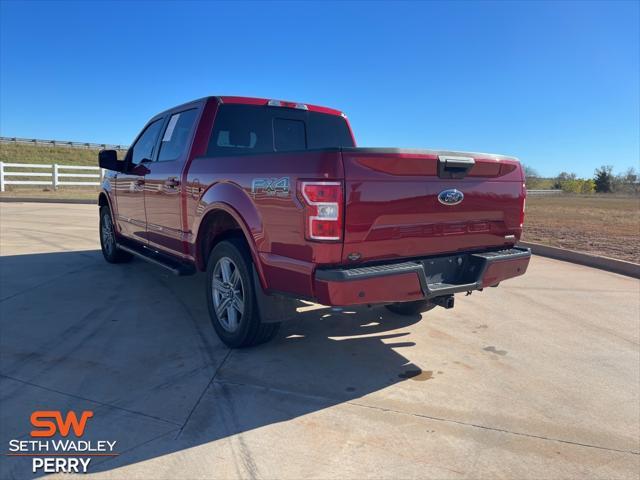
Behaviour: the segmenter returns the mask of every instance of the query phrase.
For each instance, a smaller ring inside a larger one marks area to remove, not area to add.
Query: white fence
[[[124,145],[102,144],[98,143],[81,142],[58,140],[53,140],[29,138],[9,137],[0,136],[0,143],[26,144],[30,145],[52,147],[66,147],[73,148],[96,149],[105,149],[126,150],[130,147]]]
[[[527,189],[527,195],[551,195],[562,194],[564,190],[558,189]]]
[[[24,185],[51,186],[55,189],[61,186],[99,186],[104,176],[104,170],[96,166],[83,166],[52,164],[33,164],[0,162],[0,191],[4,193],[6,185]],[[26,180],[14,180],[13,177],[26,177]],[[25,171],[24,168],[34,169],[38,171]],[[76,179],[93,179],[85,181],[79,181]],[[6,177],[12,177],[8,181]],[[67,178],[73,178],[68,182]]]

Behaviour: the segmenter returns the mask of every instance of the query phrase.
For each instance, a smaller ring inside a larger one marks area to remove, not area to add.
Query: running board
[[[156,252],[145,247],[141,249],[134,248],[118,243],[117,248],[150,263],[163,268],[178,276],[190,275],[195,273],[195,269],[187,265],[181,264],[160,253]]]

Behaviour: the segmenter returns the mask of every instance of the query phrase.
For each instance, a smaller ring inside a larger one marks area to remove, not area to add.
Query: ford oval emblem
[[[460,204],[464,198],[464,194],[460,191],[456,189],[448,189],[443,191],[438,194],[438,200],[441,204],[449,206]]]

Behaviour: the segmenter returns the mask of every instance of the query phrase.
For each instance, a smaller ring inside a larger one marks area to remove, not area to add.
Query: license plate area
[[[478,279],[481,271],[485,263],[485,260],[468,254],[462,254],[444,257],[438,257],[426,259],[421,262],[425,271],[426,281],[428,285],[437,284],[466,284],[474,282]]]

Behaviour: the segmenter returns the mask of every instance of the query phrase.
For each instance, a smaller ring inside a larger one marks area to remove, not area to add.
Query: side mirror
[[[125,168],[125,162],[122,160],[118,160],[117,156],[117,152],[114,150],[101,150],[98,155],[99,162],[99,166],[104,169],[110,170],[118,172],[124,172]]]

